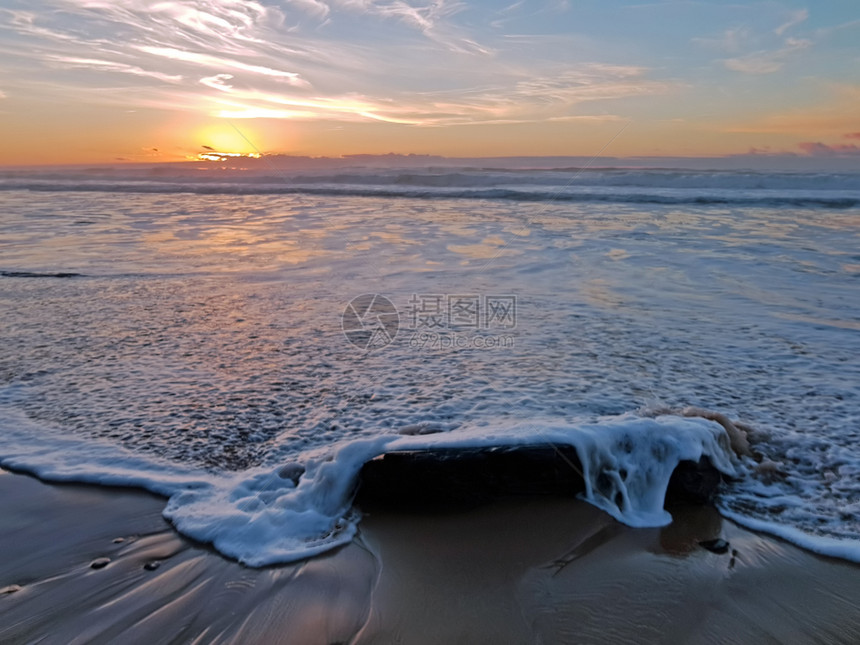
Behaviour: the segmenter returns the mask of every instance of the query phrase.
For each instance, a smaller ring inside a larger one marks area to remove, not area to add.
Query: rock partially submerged
[[[575,449],[569,446],[554,447],[547,445],[503,448],[463,449],[446,448],[420,451],[401,451],[384,454],[366,463],[361,469],[356,502],[360,507],[418,508],[431,506],[474,506],[504,497],[534,494],[574,495],[584,490],[581,468]]]
[[[688,503],[702,505],[711,503],[714,499],[720,485],[724,479],[724,475],[716,469],[707,457],[702,457],[698,462],[686,461],[681,461],[675,469],[669,481],[666,493],[666,504]]]
[[[355,502],[361,509],[425,510],[429,508],[472,507],[502,498],[538,495],[573,496],[585,491],[583,468],[573,446],[533,445],[502,447],[458,449],[446,448],[386,453],[368,462],[361,468]],[[666,504],[681,502],[706,503],[712,500],[723,476],[704,456],[699,462],[681,461],[669,481],[666,497]]]

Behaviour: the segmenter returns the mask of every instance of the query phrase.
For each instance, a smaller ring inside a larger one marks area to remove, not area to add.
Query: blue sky
[[[677,155],[782,154],[854,156],[860,143],[860,5],[856,1],[727,3],[721,2],[617,2],[538,0],[511,3],[396,0],[162,0],[51,0],[43,2],[0,0],[0,133],[7,142],[0,163],[114,160],[175,160],[195,154],[202,146],[294,154],[427,153],[457,156],[592,154],[621,131],[609,152],[616,155]]]

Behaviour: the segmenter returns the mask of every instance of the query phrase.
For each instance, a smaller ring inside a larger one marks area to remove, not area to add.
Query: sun
[[[234,126],[228,123],[221,124],[208,124],[194,130],[193,135],[196,145],[201,149],[198,155],[199,159],[218,160],[229,157],[259,157],[260,153],[257,142],[259,138],[258,133],[252,128],[243,123],[239,126]]]

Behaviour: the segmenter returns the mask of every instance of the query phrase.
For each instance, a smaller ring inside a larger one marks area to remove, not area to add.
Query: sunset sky
[[[605,147],[613,155],[715,156],[738,154],[791,154],[834,157],[860,155],[860,4],[855,0],[826,0],[822,2],[627,2],[600,0],[533,0],[505,2],[434,0],[0,0],[0,164],[183,160],[209,147],[222,151],[314,155],[394,152],[462,156],[543,155],[591,155]]]

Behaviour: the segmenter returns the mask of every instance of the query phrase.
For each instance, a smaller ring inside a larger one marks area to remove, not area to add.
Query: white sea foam
[[[854,538],[835,538],[824,535],[817,535],[809,533],[794,527],[754,517],[729,510],[724,506],[718,506],[723,516],[745,527],[781,538],[797,546],[821,555],[860,563],[860,539]]]
[[[351,541],[359,528],[360,516],[351,504],[360,468],[368,461],[387,452],[544,445],[573,445],[582,464],[586,490],[582,498],[630,527],[662,526],[671,522],[671,515],[662,507],[669,479],[678,463],[707,457],[723,474],[746,482],[753,462],[740,462],[728,448],[728,438],[720,424],[703,419],[662,416],[651,419],[629,414],[592,423],[570,425],[547,422],[502,426],[496,429],[476,428],[419,436],[389,434],[349,441],[303,455],[298,485],[279,468],[264,468],[228,475],[177,466],[154,458],[146,459],[110,443],[85,440],[40,427],[5,408],[0,447],[0,466],[33,474],[46,481],[83,483],[141,488],[168,498],[164,514],[182,534],[211,545],[223,554],[254,568],[318,555]],[[752,529],[770,533],[819,554],[860,562],[860,540],[842,539],[808,533],[798,529],[731,510],[725,503],[719,505],[724,516]],[[730,486],[724,497],[735,500]]]
[[[583,498],[627,525],[638,527],[661,526],[672,521],[662,505],[670,476],[680,461],[697,461],[706,455],[723,474],[737,475],[737,466],[722,428],[711,421],[664,416],[652,420],[627,415],[590,424],[562,425],[544,422],[487,429],[466,428],[452,432],[418,436],[391,434],[349,441],[303,455],[301,466],[305,469],[297,484],[293,478],[282,476],[283,469],[256,469],[231,476],[179,468],[156,460],[146,460],[110,444],[82,440],[40,430],[40,443],[34,444],[32,423],[7,414],[0,446],[1,466],[32,473],[48,481],[67,481],[143,488],[169,498],[164,514],[182,534],[213,545],[217,550],[250,566],[261,566],[313,556],[350,541],[358,528],[359,515],[350,507],[359,471],[366,462],[386,452],[440,448],[469,448],[548,444],[574,446],[582,466],[587,488]]]

